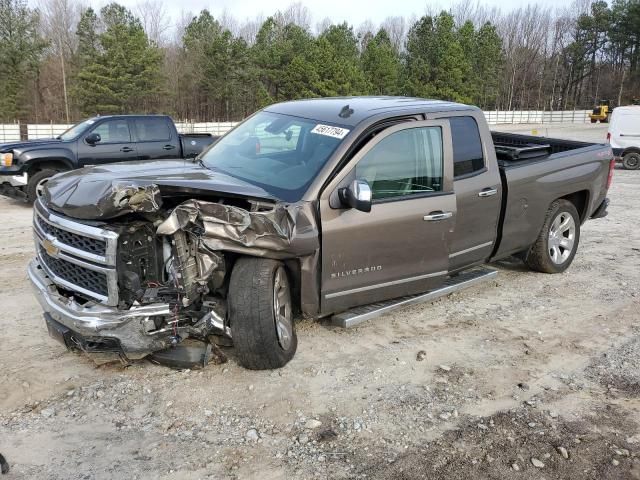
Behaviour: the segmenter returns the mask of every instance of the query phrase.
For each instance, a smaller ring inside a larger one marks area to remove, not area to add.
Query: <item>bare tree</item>
[[[256,37],[259,31],[265,20],[264,15],[260,14],[253,19],[245,19],[244,23],[241,24],[239,28],[238,35],[246,41],[248,45],[254,45]]]
[[[40,9],[42,13],[42,25],[44,36],[50,40],[50,47],[53,54],[59,58],[65,116],[67,123],[70,123],[70,111],[67,87],[68,66],[69,60],[76,48],[77,42],[75,34],[75,28],[79,19],[80,13],[80,4],[71,0],[44,0],[40,5]]]
[[[411,25],[413,23],[407,23],[404,17],[400,16],[389,16],[382,22],[381,26],[387,33],[396,52],[399,52],[403,50],[408,29],[407,25]]]
[[[283,12],[277,12],[276,16],[282,16],[282,23],[286,25],[292,23],[308,31],[312,30],[311,29],[312,16],[308,7],[307,7],[300,2],[290,4]]]
[[[323,33],[333,25],[332,21],[329,17],[325,17],[325,18],[316,24],[316,33],[317,35],[321,35]]]
[[[222,13],[218,18],[218,20],[223,29],[230,31],[234,36],[238,36],[240,28],[237,19],[225,8]]]
[[[167,36],[171,23],[171,19],[166,10],[163,0],[144,0],[138,4],[136,9],[148,38],[158,46],[163,46],[167,40]]]

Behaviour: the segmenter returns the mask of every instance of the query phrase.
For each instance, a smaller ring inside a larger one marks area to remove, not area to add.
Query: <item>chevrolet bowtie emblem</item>
[[[52,242],[47,239],[43,239],[42,245],[48,255],[52,257],[57,258],[59,253],[59,248],[55,246]]]

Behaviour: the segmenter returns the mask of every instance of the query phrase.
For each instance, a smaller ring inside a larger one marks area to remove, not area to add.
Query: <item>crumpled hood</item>
[[[154,161],[128,162],[80,169],[58,175],[47,182],[43,198],[44,203],[47,207],[73,218],[91,220],[100,220],[113,218],[132,212],[156,212],[162,207],[162,195],[183,194],[194,191],[229,194],[244,197],[270,199],[275,200],[271,195],[259,187],[222,173],[210,170],[188,160],[160,160]]]
[[[63,142],[59,139],[51,138],[45,139],[38,139],[22,141],[14,142],[0,143],[0,152],[6,152],[14,150],[27,150],[31,147],[37,147],[50,145],[54,144],[57,145]]]

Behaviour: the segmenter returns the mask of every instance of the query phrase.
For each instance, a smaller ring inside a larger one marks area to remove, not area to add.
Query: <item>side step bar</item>
[[[351,309],[332,316],[332,324],[339,327],[350,328],[399,308],[410,305],[433,301],[438,298],[464,289],[497,276],[498,271],[487,268],[476,268],[447,279],[440,288],[420,294],[398,298]]]

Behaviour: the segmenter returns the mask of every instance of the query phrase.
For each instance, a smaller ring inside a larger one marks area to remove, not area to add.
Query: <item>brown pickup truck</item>
[[[480,266],[510,256],[519,256],[531,269],[548,273],[564,272],[575,258],[583,222],[606,215],[608,190],[614,165],[610,146],[491,132],[480,109],[466,105],[408,97],[318,99],[275,104],[249,117],[193,161],[184,160],[106,165],[66,173],[50,180],[34,209],[34,232],[37,255],[28,269],[50,333],[69,348],[81,349],[99,359],[130,361],[152,354],[181,352],[181,346],[199,342],[210,351],[209,341],[232,343],[239,363],[250,369],[281,368],[293,357],[297,344],[294,317],[331,317],[344,327],[398,305],[427,300],[496,273]]]

